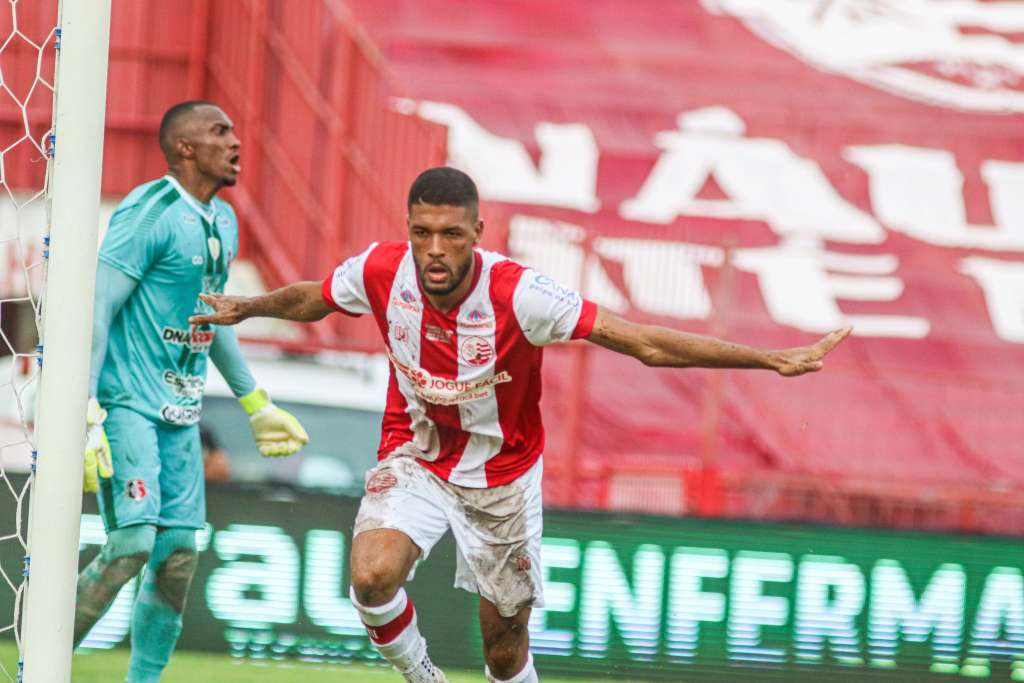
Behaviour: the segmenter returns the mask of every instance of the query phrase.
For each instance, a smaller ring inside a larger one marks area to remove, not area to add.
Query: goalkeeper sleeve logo
[[[148,494],[144,480],[140,479],[136,479],[127,481],[126,490],[127,496],[132,500],[137,502],[143,500]]]

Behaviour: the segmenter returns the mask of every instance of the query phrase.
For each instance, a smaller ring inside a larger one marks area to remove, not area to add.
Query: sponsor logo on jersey
[[[391,304],[395,307],[418,314],[421,310],[418,298],[409,290],[403,287],[397,297],[392,297]]]
[[[436,405],[453,405],[486,399],[493,396],[495,385],[512,381],[512,375],[507,371],[477,380],[463,380],[434,376],[423,368],[413,368],[403,363],[389,352],[388,355],[396,370],[400,373],[412,384],[412,388],[418,398]]]
[[[560,302],[564,302],[572,306],[577,306],[581,305],[582,300],[579,294],[575,291],[561,285],[549,277],[539,274],[534,277],[533,281],[529,286],[530,289],[541,293]]]
[[[201,406],[185,406],[165,404],[161,407],[160,414],[162,419],[168,423],[183,426],[187,426],[199,422],[201,415]]]
[[[398,481],[394,474],[385,471],[374,473],[366,485],[366,491],[371,494],[381,494],[393,488],[397,485]]]
[[[475,367],[483,366],[488,364],[495,358],[495,350],[488,340],[477,336],[466,337],[461,343],[459,350],[461,357],[467,365]]]
[[[164,342],[175,344],[188,346],[191,351],[196,352],[204,352],[208,350],[214,338],[215,330],[202,330],[197,328],[181,329],[169,327],[164,327],[162,331],[162,338]]]
[[[474,309],[462,319],[460,324],[464,327],[469,328],[474,328],[491,327],[494,321],[492,317],[484,313],[478,309]]]
[[[425,326],[425,338],[429,341],[445,343],[451,343],[453,338],[453,331],[437,326],[429,324]]]
[[[128,481],[126,485],[126,494],[128,498],[136,502],[140,502],[147,497],[148,493],[144,480],[140,479],[134,479]]]
[[[218,228],[224,229],[228,227],[229,221],[227,217],[222,215],[218,217],[216,221]]]
[[[201,398],[205,387],[205,380],[202,376],[188,375],[180,375],[170,370],[165,370],[162,376],[163,382],[169,386],[176,395],[188,399],[197,400]]]
[[[181,219],[183,223],[190,224],[198,224],[198,219],[191,212],[185,211],[181,215]]]
[[[194,255],[191,260],[191,261],[194,266],[199,266],[203,265],[204,260],[201,255]]]

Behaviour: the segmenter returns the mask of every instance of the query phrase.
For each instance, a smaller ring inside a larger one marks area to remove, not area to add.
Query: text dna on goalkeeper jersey
[[[387,347],[392,366],[378,456],[407,451],[440,478],[461,486],[479,488],[505,485],[527,472],[539,460],[545,446],[540,411],[542,345],[586,337],[593,328],[597,306],[553,280],[491,251],[475,250],[474,281],[462,302],[447,312],[440,312],[423,297],[412,252],[407,242],[383,242],[342,263],[323,283],[323,298],[333,307],[352,316],[373,313]]]
[[[238,253],[238,224],[232,206],[217,197],[205,205],[189,195],[172,176],[138,186],[123,200],[112,217],[98,258],[138,281],[138,287],[110,328],[108,353],[99,376],[98,399],[105,408],[121,405],[149,418],[178,426],[199,422],[208,355],[215,333],[214,326],[189,326],[188,316],[207,310],[198,294],[223,291],[230,263]]]

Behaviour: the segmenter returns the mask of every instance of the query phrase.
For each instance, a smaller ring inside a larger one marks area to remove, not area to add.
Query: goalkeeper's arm
[[[120,270],[100,260],[98,265],[94,304],[89,394],[86,418],[86,438],[83,474],[83,490],[87,492],[98,492],[100,478],[111,478],[113,470],[110,448],[103,426],[107,414],[96,399],[99,379],[108,349],[108,332],[118,314],[139,283]]]
[[[243,356],[234,329],[229,327],[218,327],[210,351],[210,357],[249,416],[254,438],[262,456],[271,457],[292,455],[308,442],[308,435],[294,416],[273,404],[264,390],[258,388]]]

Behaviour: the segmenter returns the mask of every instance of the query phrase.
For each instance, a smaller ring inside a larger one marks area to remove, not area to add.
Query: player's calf
[[[513,617],[503,617],[493,603],[481,597],[480,606],[480,620],[486,666],[485,673],[489,683],[537,683],[538,679],[529,650],[529,639],[528,624],[531,611],[529,607],[520,609]]]
[[[78,580],[75,619],[74,644],[79,645],[99,619],[103,616],[123,586],[140,572],[152,553],[157,529],[151,525],[134,525],[110,531],[105,544],[99,553],[81,573]]]
[[[198,556],[195,541],[195,529],[170,528],[161,530],[157,535],[147,568],[146,574],[132,616],[132,653],[129,666],[128,683],[154,683],[158,681],[172,653],[182,629],[182,614],[188,589],[197,564]]]

